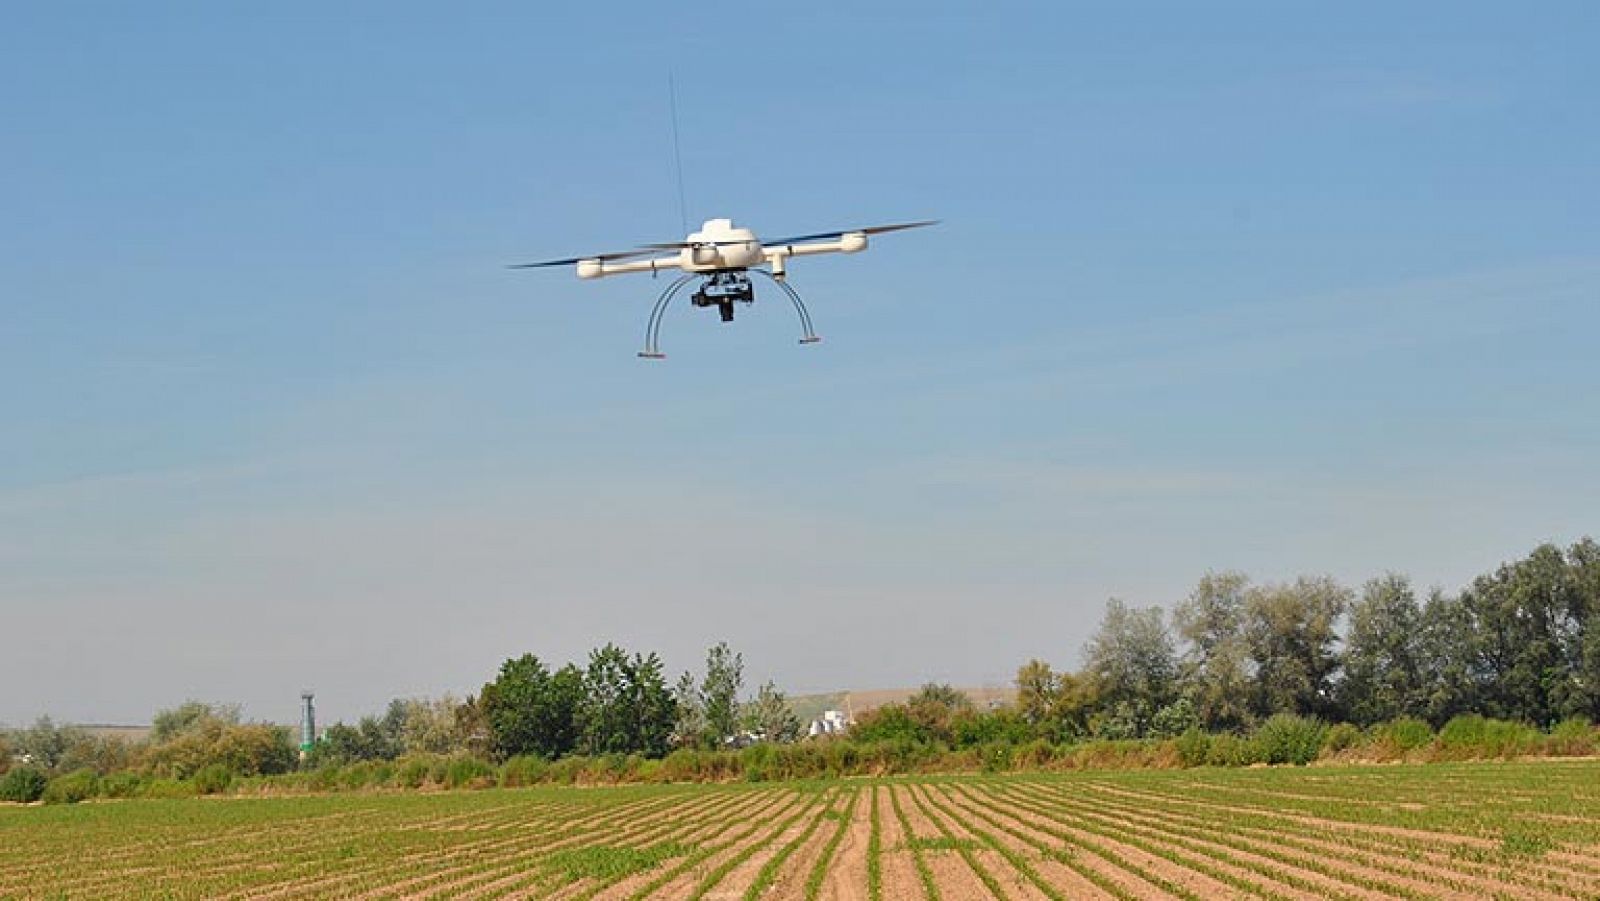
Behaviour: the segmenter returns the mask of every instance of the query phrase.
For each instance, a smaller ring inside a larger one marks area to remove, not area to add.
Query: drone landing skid
[[[822,339],[815,333],[808,311],[797,292],[784,280],[762,269],[748,270],[721,270],[709,273],[691,273],[676,278],[661,294],[653,307],[647,325],[645,348],[636,355],[641,358],[657,360],[666,358],[659,348],[659,334],[665,311],[679,291],[693,279],[702,278],[706,280],[692,296],[692,304],[698,307],[717,306],[722,322],[732,322],[735,302],[750,304],[754,303],[754,291],[748,272],[756,272],[766,277],[784,292],[795,308],[804,332],[798,343],[805,345],[818,343]]]

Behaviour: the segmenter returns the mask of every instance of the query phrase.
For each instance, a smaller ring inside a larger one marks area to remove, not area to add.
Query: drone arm
[[[842,234],[837,240],[809,243],[797,243],[763,247],[763,253],[776,274],[784,271],[784,261],[790,257],[829,253],[855,253],[866,249],[868,245],[867,236],[859,231]]]
[[[610,262],[599,260],[580,260],[577,264],[577,276],[582,279],[595,279],[612,275],[642,272],[649,272],[653,273],[666,270],[676,270],[681,268],[681,257],[673,256],[623,262]]]

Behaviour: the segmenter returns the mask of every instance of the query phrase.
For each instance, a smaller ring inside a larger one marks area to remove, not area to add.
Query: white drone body
[[[749,228],[736,227],[730,218],[710,219],[680,242],[642,245],[641,249],[517,265],[510,268],[533,268],[574,265],[580,279],[593,279],[622,274],[674,270],[683,272],[658,298],[647,327],[646,346],[639,356],[654,359],[662,358],[658,343],[662,315],[677,292],[690,281],[704,278],[704,283],[691,298],[696,307],[717,306],[724,322],[732,322],[735,303],[754,303],[754,291],[747,274],[754,272],[769,278],[789,297],[799,315],[804,332],[800,343],[809,344],[821,341],[812,328],[809,315],[797,292],[786,282],[788,258],[827,253],[857,253],[867,248],[870,235],[935,224],[928,221],[792,236],[769,243],[762,242]]]

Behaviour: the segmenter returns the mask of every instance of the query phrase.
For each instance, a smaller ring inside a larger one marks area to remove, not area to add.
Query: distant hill
[[[904,702],[919,692],[919,688],[910,688],[852,691],[794,696],[788,701],[791,708],[804,723],[820,716],[825,709],[838,709],[853,717],[884,705]],[[1011,704],[1015,698],[1015,688],[1011,686],[984,686],[980,687],[958,687],[959,691],[967,695],[979,709],[987,709],[992,705]]]

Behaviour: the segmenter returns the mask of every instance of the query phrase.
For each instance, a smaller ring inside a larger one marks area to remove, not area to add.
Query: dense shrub
[[[1230,733],[1223,733],[1210,736],[1208,744],[1206,762],[1210,766],[1229,767],[1247,766],[1262,761],[1257,744],[1251,741]]]
[[[966,711],[954,717],[952,721],[953,744],[960,749],[998,744],[1017,745],[1029,741],[1034,735],[1033,727],[1019,715],[1008,708],[984,713]]]
[[[191,777],[201,769],[213,764],[220,764],[235,774],[246,776],[287,772],[295,769],[298,754],[286,727],[269,724],[235,724],[208,718],[165,742],[152,745],[143,754],[142,766],[152,775],[182,779]]]
[[[1191,727],[1182,733],[1174,742],[1181,764],[1186,767],[1204,766],[1208,761],[1212,737],[1197,727]]]
[[[1402,717],[1391,721],[1374,725],[1372,729],[1372,742],[1375,755],[1384,760],[1401,759],[1411,752],[1429,745],[1434,739],[1434,732],[1427,722],[1413,717]]]
[[[979,765],[983,772],[990,773],[997,773],[1010,771],[1014,765],[1014,755],[1015,745],[1009,742],[1001,741],[995,741],[986,744],[977,749],[979,757]]]
[[[1257,729],[1252,741],[1257,745],[1259,759],[1270,764],[1286,764],[1305,765],[1316,759],[1320,752],[1327,726],[1319,720],[1288,714],[1277,714],[1265,720]]]
[[[139,796],[142,792],[145,780],[136,773],[127,771],[106,775],[100,779],[99,788],[99,793],[102,797],[111,798],[131,798]]]
[[[1537,730],[1524,724],[1492,719],[1475,714],[1457,716],[1450,720],[1439,732],[1436,743],[1436,757],[1449,760],[1499,758],[1509,758],[1529,753],[1540,745],[1543,737]]]
[[[196,788],[193,782],[162,778],[143,779],[139,792],[139,797],[148,798],[174,798],[191,797],[196,794]]]
[[[1055,758],[1057,750],[1050,742],[1040,737],[1018,747],[1013,754],[1013,763],[1019,769],[1026,770],[1046,768]]]
[[[400,758],[397,762],[396,782],[401,787],[412,789],[420,788],[429,781],[435,762],[441,759],[437,755],[427,754],[416,754]]]
[[[519,787],[537,784],[545,779],[550,764],[543,758],[536,755],[518,755],[509,759],[502,765],[500,775],[500,786],[505,787]]]
[[[1545,743],[1545,753],[1557,756],[1581,756],[1594,754],[1597,748],[1596,729],[1586,717],[1574,717],[1563,721],[1554,727]]]
[[[488,763],[478,758],[463,756],[451,758],[446,766],[441,784],[450,789],[469,788],[484,788],[492,786],[498,781],[495,769]]]
[[[1338,723],[1328,728],[1324,736],[1322,744],[1322,756],[1332,757],[1351,750],[1361,744],[1364,738],[1360,728],[1348,723]]]
[[[99,788],[99,776],[93,769],[83,768],[50,780],[41,796],[41,800],[47,804],[73,804],[96,796]]]
[[[46,788],[48,780],[43,771],[31,765],[22,765],[9,770],[0,780],[0,801],[8,801],[20,803],[31,803],[40,799]]]
[[[210,763],[196,771],[190,780],[198,793],[206,795],[217,794],[227,791],[232,785],[234,778],[234,773],[227,765],[220,763]]]

